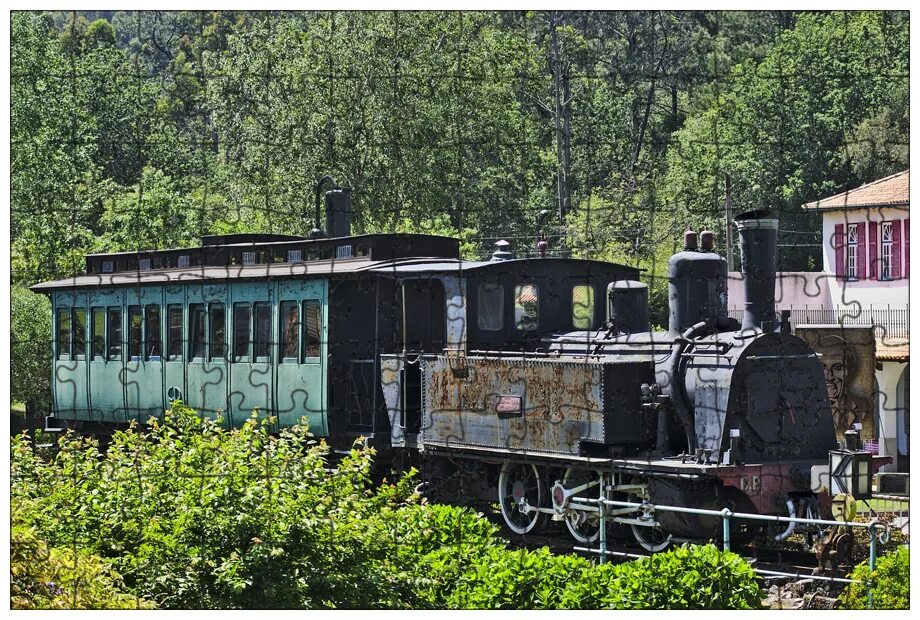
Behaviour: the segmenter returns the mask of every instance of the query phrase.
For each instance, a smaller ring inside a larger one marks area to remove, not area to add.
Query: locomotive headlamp
[[[829,452],[830,495],[834,496],[842,493],[851,495],[856,499],[868,499],[872,497],[872,473],[871,454],[867,452],[856,452],[849,450],[839,450]]]

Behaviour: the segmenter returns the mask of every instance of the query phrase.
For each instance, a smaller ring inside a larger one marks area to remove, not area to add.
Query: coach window
[[[538,288],[534,283],[516,286],[514,295],[515,305],[515,325],[517,330],[522,331],[533,331],[537,329],[539,321],[539,293]]]
[[[595,299],[594,288],[589,285],[575,285],[572,290],[572,324],[575,329],[581,329],[585,330],[593,328],[594,323],[594,317]]]
[[[478,289],[478,300],[477,304],[478,328],[485,331],[499,331],[503,329],[504,288],[501,284],[484,282],[479,284]]]
[[[167,360],[180,360],[182,356],[183,320],[183,308],[179,305],[169,305],[167,308]]]
[[[58,359],[69,359],[71,352],[71,307],[57,309],[57,325],[58,329],[57,344],[57,353]]]
[[[280,325],[281,347],[280,353],[281,361],[285,363],[298,363],[298,336],[299,328],[298,303],[291,301],[282,301],[280,305]]]
[[[251,334],[250,330],[252,313],[250,305],[246,303],[238,303],[233,305],[233,361],[238,362],[248,362],[250,358]]]
[[[203,304],[189,304],[189,355],[191,359],[196,359],[203,360],[206,356],[205,308]]]
[[[303,302],[303,353],[304,361],[318,361],[310,358],[319,358],[321,350],[321,339],[322,315],[321,304],[319,300],[308,300]]]
[[[86,308],[74,308],[72,321],[73,331],[73,359],[82,360],[86,358]]]
[[[155,361],[160,361],[162,354],[162,339],[160,309],[159,304],[148,304],[146,307],[146,356],[148,360]]]
[[[210,357],[212,360],[217,359],[224,359],[226,356],[226,327],[225,306],[221,303],[212,303],[209,307],[209,314],[210,336],[209,340],[210,350]]]
[[[94,359],[102,359],[105,355],[105,309],[100,307],[93,307],[92,312],[92,355]]]
[[[120,358],[122,353],[122,327],[121,314],[122,312],[120,307],[110,307],[108,310],[107,341],[108,345],[107,356],[108,360],[114,360]]]
[[[268,362],[270,354],[272,323],[271,315],[272,311],[271,305],[267,302],[256,302],[253,307],[254,313],[254,331],[253,354],[254,360],[258,362]]]
[[[143,340],[143,314],[141,306],[129,306],[128,311],[128,360],[135,361],[140,360]]]

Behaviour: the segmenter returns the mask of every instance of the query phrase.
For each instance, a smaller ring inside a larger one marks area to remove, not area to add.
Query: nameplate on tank
[[[519,395],[500,395],[496,397],[495,406],[496,413],[500,416],[518,416],[523,414],[522,403],[522,397]]]

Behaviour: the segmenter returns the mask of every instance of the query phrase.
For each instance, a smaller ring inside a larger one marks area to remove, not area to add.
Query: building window
[[[85,359],[86,347],[86,308],[74,308],[72,326],[73,324],[73,355],[74,359]]]
[[[256,265],[256,252],[252,251],[242,252],[242,263],[244,266],[251,265]]]
[[[129,306],[128,311],[128,356],[129,360],[134,361],[140,360],[143,340],[143,312],[141,306]]]
[[[879,280],[888,280],[892,279],[893,236],[892,231],[892,222],[881,222],[881,268],[879,276]]]
[[[203,360],[206,356],[205,308],[203,304],[189,304],[189,321],[190,325],[189,338],[189,358]]]
[[[226,352],[226,327],[225,306],[221,303],[212,303],[209,308],[209,315],[210,335],[209,342],[211,359],[221,359],[225,358]]]
[[[243,303],[234,304],[233,311],[233,323],[234,327],[233,334],[234,341],[233,346],[233,357],[236,362],[244,362],[249,360],[251,341],[250,330],[252,309],[249,304]]]
[[[179,360],[182,356],[183,332],[183,308],[178,305],[168,305],[167,330],[167,354],[169,360]]]
[[[270,354],[272,323],[271,318],[272,310],[271,305],[267,302],[257,302],[253,304],[254,320],[253,358],[257,361],[267,362]]]
[[[139,259],[139,270],[142,271],[151,270],[152,266],[152,260],[149,258]]]
[[[847,278],[853,280],[858,279],[858,264],[857,260],[858,242],[858,232],[856,224],[849,224],[847,228],[846,259]]]
[[[534,331],[538,328],[539,320],[539,295],[538,288],[535,284],[517,285],[514,296],[515,324],[516,329],[520,331]]]
[[[112,273],[114,270],[114,262],[112,261],[103,261],[102,264],[102,272],[105,273]]]
[[[503,329],[503,320],[504,290],[501,284],[484,282],[479,284],[478,289],[478,329],[486,331],[499,331]]]
[[[320,300],[308,300],[303,303],[303,358],[318,358],[320,355],[320,351],[322,327],[322,310]]]
[[[92,310],[92,353],[94,358],[103,358],[105,354],[105,309],[100,307],[94,307]]]
[[[302,250],[288,250],[287,255],[287,263],[297,263],[302,262]]]
[[[119,359],[122,352],[122,332],[121,307],[110,307],[108,310],[108,330],[107,337],[108,347],[107,356],[109,360]]]
[[[578,285],[573,287],[572,292],[572,322],[574,329],[592,329],[594,322],[595,295],[593,286],[587,285]]]
[[[298,336],[299,328],[299,320],[298,303],[291,301],[283,301],[280,305],[280,324],[281,346],[280,356],[283,362],[288,362],[297,363],[299,354],[298,350],[299,340]]]
[[[161,331],[160,308],[159,304],[147,304],[146,309],[146,356],[148,360],[159,361],[162,355],[162,336]]]
[[[178,262],[177,264],[178,268],[188,268],[190,265],[190,255],[180,255],[178,258]]]
[[[57,319],[58,335],[57,340],[58,350],[57,348],[58,359],[69,359],[70,355],[72,331],[71,324],[71,307],[57,309]]]

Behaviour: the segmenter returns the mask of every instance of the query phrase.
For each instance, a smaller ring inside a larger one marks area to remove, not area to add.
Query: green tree
[[[13,286],[11,298],[11,352],[10,381],[11,399],[15,402],[25,402],[28,409],[38,412],[49,412],[51,404],[52,351],[51,346],[52,328],[51,305],[44,295],[36,294],[20,286]]]
[[[820,229],[814,214],[802,213],[802,203],[874,179],[860,177],[845,159],[847,135],[887,108],[905,110],[908,23],[903,14],[873,12],[800,14],[793,29],[783,32],[769,53],[760,61],[749,60],[736,66],[730,77],[731,87],[704,112],[689,119],[678,135],[676,147],[669,150],[666,199],[685,220],[697,219],[701,226],[718,226],[721,220],[726,176],[731,179],[733,207],[738,211],[751,208],[776,207],[781,210],[780,267],[788,270],[805,269],[819,262],[820,247],[803,247],[784,231]]]

